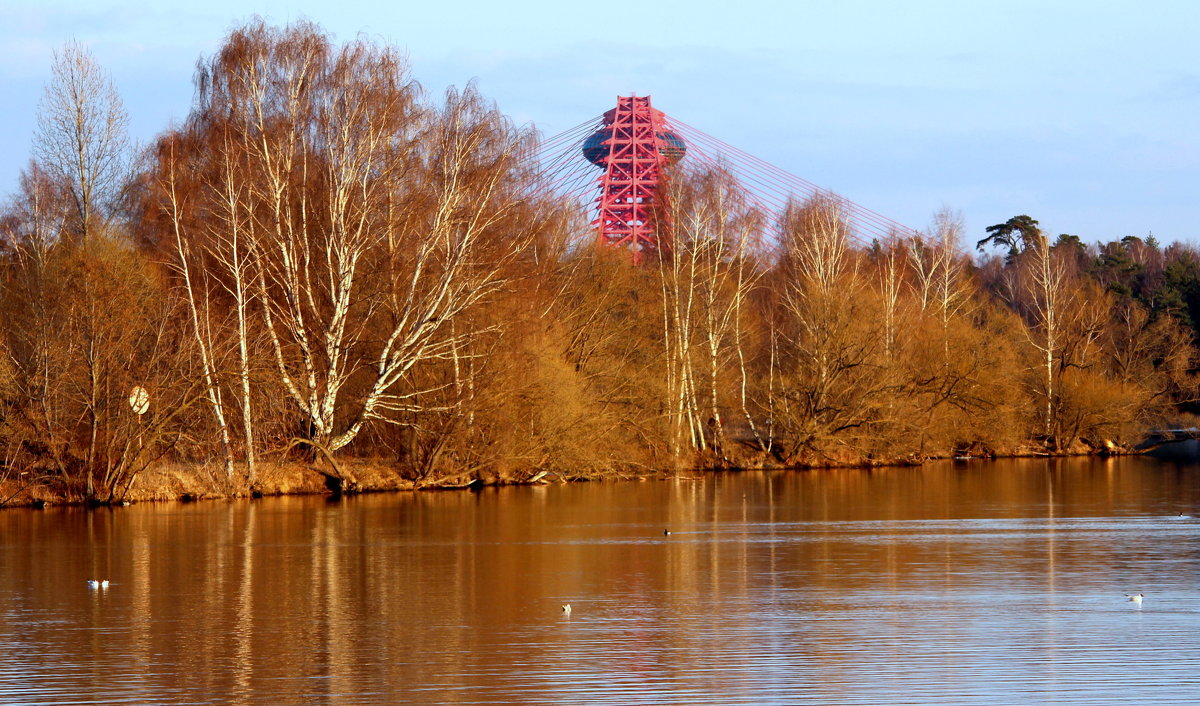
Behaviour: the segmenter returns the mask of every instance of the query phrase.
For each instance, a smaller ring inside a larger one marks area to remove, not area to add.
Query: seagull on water
[[[97,580],[93,579],[88,581],[89,587],[93,589],[107,589],[110,583],[108,579],[101,580]]]
[[[571,614],[572,609],[570,603],[562,604],[562,611],[568,618]]]
[[[1137,594],[1126,594],[1126,597],[1132,602],[1139,607],[1141,607],[1143,600],[1144,596],[1141,592]]]

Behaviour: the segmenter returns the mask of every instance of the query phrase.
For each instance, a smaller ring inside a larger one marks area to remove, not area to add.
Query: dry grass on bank
[[[405,479],[392,461],[375,458],[339,458],[339,470],[344,480],[339,489],[329,469],[299,462],[259,464],[256,481],[251,485],[243,475],[228,480],[219,464],[160,463],[141,473],[125,494],[117,494],[117,503],[184,501],[262,496],[333,494],[343,489],[349,492],[388,492],[464,488],[474,484],[493,485],[512,485],[606,479],[631,480],[673,477],[711,470],[786,470],[761,453],[720,459],[712,455],[694,458],[692,467],[676,471],[647,469],[582,473],[534,471],[520,472],[469,472],[420,480]],[[1112,455],[1137,453],[1109,442],[1093,446],[1078,441],[1062,451],[1047,452],[1044,445],[1029,443],[1006,449],[970,449],[950,455],[943,454],[888,459],[857,456],[810,458],[789,468],[796,470],[867,467],[910,466],[961,455],[977,458]],[[84,498],[70,496],[53,477],[30,478],[25,474],[0,474],[0,508],[57,504],[84,504]]]

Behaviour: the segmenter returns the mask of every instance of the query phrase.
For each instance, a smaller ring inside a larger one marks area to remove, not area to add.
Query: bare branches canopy
[[[55,53],[51,81],[47,86],[39,109],[34,154],[44,170],[62,186],[70,198],[74,228],[82,235],[91,234],[97,219],[106,217],[125,176],[125,167],[128,157],[128,116],[110,76],[98,65],[89,51],[77,41],[72,41]]]

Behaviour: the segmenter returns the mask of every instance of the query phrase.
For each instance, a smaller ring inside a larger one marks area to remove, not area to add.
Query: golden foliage
[[[1010,451],[1032,442],[1050,450],[1111,441],[1126,443],[1196,399],[1194,335],[1169,308],[1152,308],[1086,273],[1087,255],[1031,236],[1026,250],[977,266],[960,250],[961,219],[942,211],[924,236],[899,235],[862,248],[834,197],[793,204],[774,222],[721,164],[672,171],[662,222],[670,225],[670,245],[640,267],[623,251],[597,246],[578,206],[538,189],[530,130],[516,127],[472,88],[425,99],[396,49],[359,39],[340,46],[311,23],[278,28],[256,21],[232,32],[219,52],[201,64],[194,113],[151,145],[127,187],[124,223],[90,225],[79,238],[70,184],[33,164],[0,219],[4,248],[0,287],[0,439],[6,470],[25,469],[66,496],[115,499],[150,462],[164,457],[222,468],[221,484],[253,483],[257,456],[272,464],[296,446],[389,461],[406,484],[523,481],[543,472],[568,477],[674,468],[895,462],[950,454]],[[152,411],[139,418],[126,401],[134,385],[151,391]]]

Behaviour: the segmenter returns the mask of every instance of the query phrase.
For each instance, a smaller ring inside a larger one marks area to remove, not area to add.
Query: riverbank
[[[81,495],[64,492],[56,478],[45,477],[20,483],[17,479],[0,477],[0,508],[57,505],[119,505],[148,502],[186,502],[253,497],[300,495],[325,495],[467,489],[473,487],[559,483],[585,480],[667,478],[677,472],[646,470],[613,470],[590,473],[571,473],[564,471],[475,472],[427,478],[404,478],[394,463],[384,459],[354,458],[338,459],[338,469],[303,463],[259,463],[253,482],[240,472],[230,479],[219,465],[189,464],[160,464],[141,472],[125,492],[116,493],[111,500],[89,501]]]
[[[115,493],[111,500],[91,503],[104,505],[150,502],[169,502],[268,496],[395,492],[460,489],[489,486],[557,483],[587,480],[638,480],[673,477],[680,474],[718,471],[909,467],[940,460],[980,460],[984,459],[1124,455],[1138,452],[1107,442],[1096,444],[1077,442],[1065,449],[1053,451],[1035,443],[1000,450],[978,447],[900,458],[866,458],[859,456],[809,458],[787,465],[760,454],[721,459],[712,454],[696,457],[691,465],[675,469],[628,468],[581,472],[533,470],[523,471],[471,471],[456,475],[407,479],[389,459],[355,458],[338,459],[338,468],[301,462],[260,463],[253,483],[241,473],[228,478],[222,466],[209,464],[157,464],[139,474],[125,492]],[[30,479],[27,474],[0,475],[0,507],[39,507],[47,505],[82,505],[90,502],[80,494],[67,492],[57,478],[46,476]]]
[[[140,473],[126,491],[115,493],[112,501],[98,504],[185,501],[261,496],[331,494],[344,491],[366,492],[409,491],[418,489],[419,483],[403,478],[384,463],[368,459],[343,460],[340,470],[353,480],[352,487],[347,480],[337,483],[330,472],[305,463],[262,463],[258,465],[256,477],[252,482],[242,472],[228,478],[222,466],[201,464],[158,464]],[[0,506],[39,506],[53,504],[88,504],[86,499],[63,492],[54,478],[28,481],[23,485],[12,479],[0,480]]]

